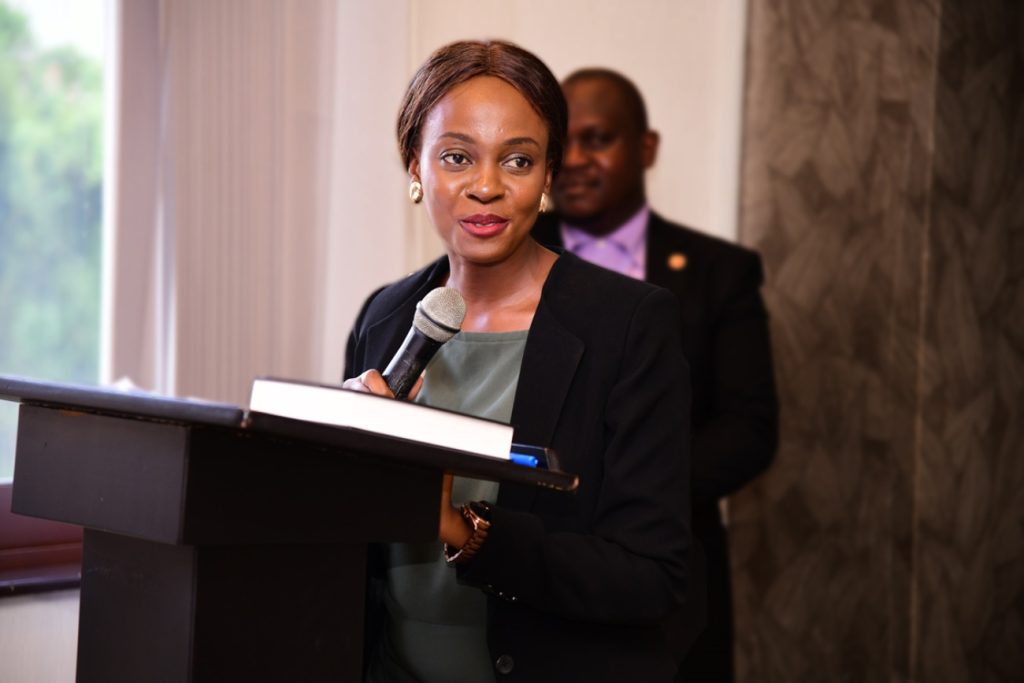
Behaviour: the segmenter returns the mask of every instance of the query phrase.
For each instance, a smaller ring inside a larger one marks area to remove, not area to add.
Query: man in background
[[[684,643],[697,638],[682,657],[679,681],[732,681],[732,604],[726,532],[720,516],[719,500],[742,487],[769,466],[776,449],[778,415],[766,312],[759,291],[763,276],[758,254],[663,219],[647,207],[644,174],[655,162],[660,136],[648,127],[646,108],[637,87],[623,75],[604,69],[586,69],[574,73],[562,83],[569,108],[569,131],[564,161],[553,190],[557,214],[541,215],[533,234],[540,243],[561,246],[594,263],[674,291],[681,305],[683,350],[691,368],[693,391],[693,441],[692,460],[693,532],[706,561],[695,560],[695,584],[706,571],[707,603],[706,624],[698,609],[689,608],[683,626],[675,625],[674,641]]]

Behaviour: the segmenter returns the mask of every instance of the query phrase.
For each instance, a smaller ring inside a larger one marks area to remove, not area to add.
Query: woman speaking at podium
[[[400,346],[412,322],[417,301],[442,284],[461,292],[467,306],[462,331],[441,348],[427,368],[416,401],[513,424],[516,441],[553,447],[566,470],[580,475],[575,495],[458,478],[445,477],[438,543],[386,545],[370,571],[378,586],[368,602],[367,671],[368,681],[671,681],[676,669],[661,623],[685,598],[689,536],[689,377],[679,344],[676,299],[668,292],[541,247],[529,234],[538,214],[545,206],[563,151],[567,125],[567,107],[556,78],[536,56],[510,43],[457,42],[437,50],[415,74],[403,99],[398,121],[399,147],[409,176],[411,200],[424,208],[446,246],[446,257],[372,295],[362,308],[349,341],[346,358],[346,387],[391,395],[379,372]]]

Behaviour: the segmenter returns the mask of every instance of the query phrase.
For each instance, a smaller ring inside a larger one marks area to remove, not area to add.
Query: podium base
[[[89,529],[85,530],[77,675],[79,683],[153,682],[190,683],[270,680],[319,681],[357,681],[361,679],[366,545],[331,544],[216,546],[170,545]]]

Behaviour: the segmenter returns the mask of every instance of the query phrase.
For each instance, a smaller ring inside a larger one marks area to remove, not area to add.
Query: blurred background
[[[634,79],[663,143],[648,185],[650,205],[669,218],[761,251],[782,413],[781,449],[771,470],[729,503],[740,681],[1019,681],[1024,670],[1024,115],[1024,7],[1016,0],[460,0],[0,0],[0,373],[94,384],[126,378],[151,391],[244,403],[256,374],[338,381],[347,331],[365,295],[442,253],[421,209],[410,207],[393,129],[399,99],[414,70],[433,49],[454,39],[497,37],[511,40],[539,54],[560,78],[582,66],[608,66]],[[77,592],[0,598],[0,681],[73,680]],[[16,409],[0,401],[0,480],[12,473]]]

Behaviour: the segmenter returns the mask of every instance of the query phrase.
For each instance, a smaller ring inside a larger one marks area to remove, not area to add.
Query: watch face
[[[489,521],[491,513],[491,505],[485,501],[474,501],[469,503],[470,509],[477,515],[483,519]]]

